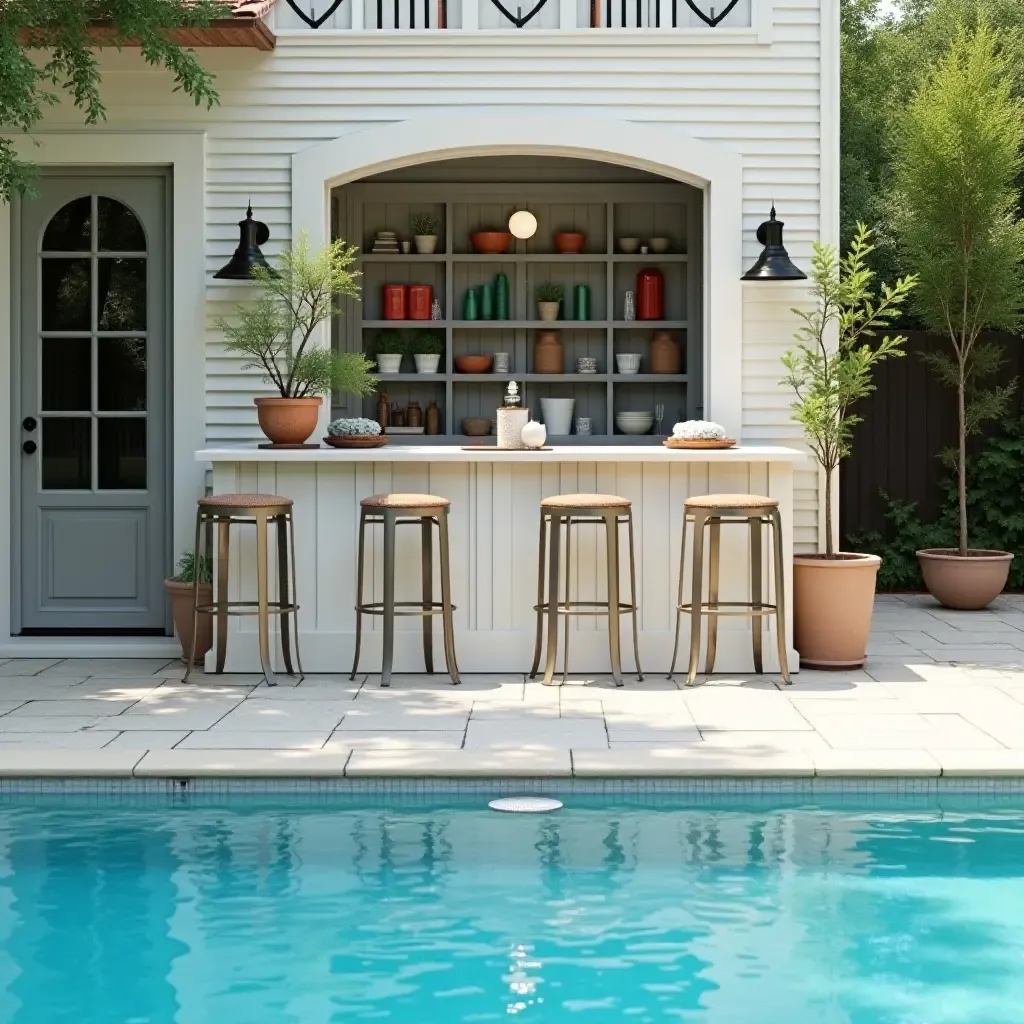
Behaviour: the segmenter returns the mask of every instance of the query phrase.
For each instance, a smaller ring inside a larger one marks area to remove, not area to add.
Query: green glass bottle
[[[478,304],[478,296],[475,288],[468,288],[465,294],[463,305],[463,320],[472,321],[479,319]]]
[[[485,320],[495,320],[495,296],[494,285],[491,283],[485,283],[480,286],[480,319]]]
[[[495,320],[510,320],[510,290],[509,281],[507,275],[503,273],[496,274],[494,283],[495,299]]]
[[[590,319],[590,290],[588,284],[576,284],[574,291],[574,319],[578,321],[586,321]]]

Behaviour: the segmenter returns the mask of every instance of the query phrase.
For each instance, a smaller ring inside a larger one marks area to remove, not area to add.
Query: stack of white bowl
[[[615,425],[622,433],[638,435],[648,433],[653,426],[654,416],[652,412],[642,411],[622,411],[615,414]]]

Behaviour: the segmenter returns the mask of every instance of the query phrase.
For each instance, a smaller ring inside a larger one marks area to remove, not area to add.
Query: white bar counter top
[[[379,449],[262,449],[254,445],[201,449],[195,458],[212,466],[212,494],[259,491],[293,499],[302,664],[307,672],[337,673],[350,671],[354,642],[359,511],[361,498],[385,492],[433,493],[448,498],[456,654],[463,672],[528,672],[532,660],[537,596],[539,504],[547,496],[572,493],[611,493],[631,501],[635,538],[641,662],[646,674],[665,677],[671,658],[685,498],[695,494],[734,493],[766,495],[777,500],[783,525],[784,579],[790,608],[793,522],[793,468],[807,457],[794,448],[743,444],[727,450],[671,450],[657,444],[555,446],[547,451],[463,450],[459,445],[390,444]],[[573,531],[571,589],[575,600],[602,600],[605,591],[604,540],[597,528],[583,525]],[[749,529],[727,526],[721,533],[721,600],[750,599]],[[608,637],[602,620],[588,616],[571,620],[570,672],[599,673],[608,671]],[[727,618],[720,621],[716,672],[751,672],[753,662],[749,619]],[[396,546],[396,599],[420,600],[420,531],[400,529]],[[231,537],[230,591],[235,598],[252,598],[255,590],[254,531],[241,525]],[[226,669],[247,672],[259,670],[254,619],[231,617]],[[423,672],[420,618],[409,616],[395,622],[395,672]],[[382,531],[372,527],[367,542],[365,600],[382,600]],[[362,671],[380,671],[381,618],[373,615],[364,621]],[[774,638],[764,637],[765,669],[777,672]],[[629,577],[623,527],[620,577],[625,592]],[[772,586],[766,535],[762,570],[766,588]],[[628,615],[622,617],[623,652],[630,652]],[[434,649],[437,669],[442,648],[437,620]],[[689,622],[685,615],[680,650],[687,651]],[[689,582],[691,544],[688,540],[684,572]],[[633,672],[632,658],[623,653],[623,672]],[[796,671],[798,661],[790,643],[790,669]],[[435,588],[440,576],[435,548]]]

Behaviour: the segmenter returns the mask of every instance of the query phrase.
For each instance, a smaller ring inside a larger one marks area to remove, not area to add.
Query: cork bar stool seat
[[[637,597],[631,500],[614,495],[594,494],[566,494],[547,497],[540,502],[540,523],[537,603],[534,608],[537,614],[534,657],[530,677],[535,678],[539,667],[545,619],[547,619],[547,653],[543,683],[551,686],[557,655],[559,617],[566,618],[563,658],[562,683],[567,679],[570,629],[567,617],[583,615],[607,616],[608,622],[611,669],[616,686],[622,686],[620,639],[620,614],[632,614],[634,659],[638,676],[642,680],[638,646]],[[571,530],[583,524],[603,525],[606,539],[607,601],[572,601],[569,592],[572,575]],[[627,525],[630,569],[630,602],[621,601],[619,593],[619,544],[618,531],[620,525]],[[565,530],[565,570],[566,590],[564,602],[559,595],[562,526]],[[545,601],[545,566],[547,570],[547,597]]]
[[[785,615],[784,572],[781,523],[777,499],[749,494],[712,494],[686,498],[680,556],[676,622],[673,655],[668,677],[673,678],[678,651],[681,617],[684,612],[690,615],[690,652],[686,685],[694,685],[698,667],[703,618],[708,618],[708,635],[705,665],[705,674],[712,674],[716,653],[719,616],[743,616],[752,618],[752,644],[755,673],[763,673],[763,637],[765,617],[775,616],[780,673],[787,684],[792,682],[788,668]],[[744,524],[749,528],[751,601],[719,601],[720,532],[722,525]],[[771,528],[775,601],[769,604],[764,601],[762,570],[762,529]],[[687,523],[693,523],[693,543],[690,602],[683,602]],[[708,601],[703,601],[704,537],[706,527],[710,535]]]
[[[294,599],[297,589],[294,548],[293,501],[287,497],[258,493],[228,493],[200,498],[197,503],[195,552],[203,550],[202,539],[205,533],[207,540],[205,548],[215,570],[215,597],[210,604],[198,604],[199,576],[197,572],[193,592],[193,643],[185,676],[187,682],[194,665],[198,618],[200,614],[214,616],[216,620],[216,673],[224,672],[227,640],[228,615],[253,615],[257,616],[260,660],[266,682],[271,686],[277,685],[270,652],[269,615],[279,615],[282,656],[287,674],[293,676],[290,625],[295,627],[295,652],[301,678],[302,672],[299,650],[297,614],[299,606]],[[254,525],[256,530],[256,560],[257,600],[231,601],[228,596],[229,576],[230,532],[232,527]],[[269,526],[272,522],[276,527],[278,574],[278,600],[269,600]],[[218,539],[215,559],[212,549],[212,532],[215,527]]]
[[[358,668],[361,647],[363,614],[380,615],[383,619],[381,687],[389,687],[392,676],[395,616],[422,616],[422,642],[426,673],[433,674],[433,642],[432,619],[436,614],[442,617],[446,667],[454,685],[461,683],[455,653],[450,581],[448,524],[450,499],[428,494],[396,493],[372,495],[361,499],[357,562],[356,631],[353,664],[350,678],[354,679]],[[395,601],[395,559],[396,527],[404,525],[419,525],[421,533],[421,601]],[[366,529],[374,525],[383,525],[383,599],[379,602],[363,602]],[[433,600],[432,558],[433,532],[437,527],[441,583],[441,601]]]

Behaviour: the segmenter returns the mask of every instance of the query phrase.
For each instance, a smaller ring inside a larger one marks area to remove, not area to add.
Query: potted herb
[[[304,444],[316,427],[322,396],[334,390],[359,396],[371,393],[377,383],[369,374],[369,363],[360,354],[346,354],[310,345],[318,326],[341,311],[337,297],[358,297],[357,273],[350,269],[357,251],[339,239],[317,253],[310,253],[305,233],[300,234],[293,248],[276,257],[277,272],[257,266],[250,273],[258,288],[256,301],[239,307],[234,323],[221,318],[216,323],[225,336],[225,348],[248,359],[241,368],[263,370],[263,381],[277,389],[278,397],[255,397],[260,427],[274,445]]]
[[[551,322],[558,319],[560,305],[564,295],[564,289],[562,285],[554,282],[544,282],[537,285],[535,292],[539,316],[542,321]]]
[[[164,581],[174,625],[182,647],[182,659],[187,661],[192,650],[193,638],[195,585],[198,579],[198,604],[203,605],[212,603],[212,563],[208,557],[185,551],[179,561],[176,574]],[[195,636],[195,658],[198,662],[212,648],[212,616],[200,615]]]
[[[440,224],[439,218],[432,214],[414,214],[410,219],[411,226],[414,238],[417,254],[433,254],[436,248],[437,234]]]
[[[984,388],[978,380],[996,371],[1002,361],[998,348],[980,338],[985,329],[1002,329],[1016,334],[1024,323],[1024,221],[1017,219],[1024,138],[1024,102],[1015,96],[1011,63],[999,35],[983,22],[973,34],[961,28],[945,56],[924,81],[910,103],[899,140],[895,170],[899,238],[908,262],[921,279],[915,297],[915,309],[930,330],[945,335],[950,344],[950,353],[930,353],[929,363],[956,392],[957,448],[946,455],[957,470],[959,534],[957,547],[925,549],[916,552],[926,587],[946,607],[978,610],[990,604],[1005,586],[1013,556],[1011,552],[973,549],[969,546],[967,440],[985,421],[1002,416],[1017,382]]]
[[[437,373],[444,348],[444,339],[439,333],[427,331],[420,331],[415,334],[410,344],[410,348],[413,355],[417,374],[428,374]]]
[[[400,372],[403,357],[408,348],[408,343],[406,337],[402,332],[394,331],[382,331],[370,343],[367,354],[376,361],[379,372],[390,374]]]
[[[825,552],[794,557],[794,641],[802,664],[827,668],[859,667],[865,660],[879,556],[836,551],[833,529],[833,490],[839,462],[850,453],[853,428],[862,420],[850,407],[874,390],[873,369],[882,360],[903,354],[904,336],[886,336],[874,341],[898,316],[915,283],[913,276],[901,279],[893,286],[882,284],[876,296],[867,258],[873,250],[868,229],[860,223],[848,254],[840,259],[834,247],[815,244],[810,285],[816,302],[811,310],[793,310],[803,323],[795,335],[796,346],[782,357],[787,374],[781,383],[793,389],[796,397],[790,409],[823,473],[825,488]]]

